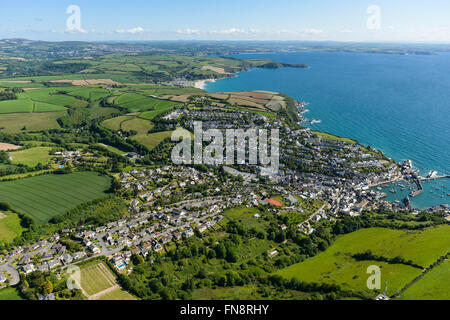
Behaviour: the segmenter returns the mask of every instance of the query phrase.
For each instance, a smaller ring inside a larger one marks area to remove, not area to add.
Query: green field
[[[147,134],[149,130],[151,130],[154,126],[150,121],[138,118],[134,118],[127,121],[122,122],[121,127],[121,129],[125,131],[129,131],[133,130],[137,132],[137,134]]]
[[[153,128],[154,125],[149,121],[144,119],[138,118],[135,116],[128,115],[124,116],[121,116],[106,120],[102,122],[103,126],[112,130],[118,131],[119,130],[129,131],[133,130],[138,132],[136,133],[140,135],[147,134],[148,131]]]
[[[25,92],[18,95],[19,99],[29,99],[33,101],[46,103],[51,104],[58,106],[70,106],[74,104],[78,101],[76,98],[63,94],[59,94],[56,89],[39,89],[37,90],[30,90]]]
[[[50,147],[36,147],[28,149],[9,153],[12,158],[12,164],[23,164],[32,167],[36,166],[38,163],[45,164],[50,160],[52,156],[48,154],[52,148]]]
[[[51,112],[49,113],[21,113],[5,114],[1,114],[0,119],[0,132],[13,133],[19,133],[25,131],[37,131],[55,129],[59,129],[60,125],[58,124],[57,119],[67,113],[65,112]]]
[[[24,300],[20,295],[18,289],[10,287],[11,288],[0,289],[0,301],[23,300]]]
[[[129,120],[133,118],[132,116],[120,116],[118,117],[117,117],[103,121],[102,124],[105,127],[109,129],[117,131],[121,129],[121,126],[122,122]]]
[[[422,279],[415,283],[409,288],[404,292],[400,299],[407,300],[450,300],[450,261],[447,260],[443,263],[425,275]]]
[[[53,217],[63,214],[79,205],[105,196],[105,192],[109,187],[110,179],[95,172],[79,172],[66,175],[47,175],[34,177],[21,180],[0,182],[0,201],[6,201],[10,203],[14,209],[33,218],[38,223],[46,223]]]
[[[110,91],[101,88],[93,87],[72,87],[68,89],[64,88],[64,91],[68,92],[68,95],[75,97],[78,97],[86,99],[97,100],[108,97],[110,95]]]
[[[446,254],[449,248],[450,226],[446,225],[436,228],[432,228],[421,231],[405,231],[380,228],[363,229],[350,234],[339,237],[336,242],[325,251],[310,259],[281,270],[276,273],[287,278],[295,277],[306,282],[320,282],[341,284],[344,288],[355,289],[368,292],[366,282],[369,276],[366,272],[369,265],[376,265],[381,267],[382,277],[382,282],[388,281],[388,295],[393,294],[410,282],[417,276],[421,274],[421,270],[410,266],[399,264],[390,264],[374,261],[356,261],[351,255],[371,250],[373,254],[390,258],[400,256],[417,264],[425,266],[429,266],[440,257]]]
[[[129,92],[131,93],[126,93],[114,99],[115,104],[127,109],[131,112],[135,112],[146,111],[141,115],[142,119],[151,120],[158,115],[162,113],[170,110],[176,107],[182,105],[179,103],[165,100],[161,100],[146,96],[141,94],[135,93]]]
[[[53,112],[66,110],[66,106],[78,105],[83,102],[73,97],[65,94],[61,94],[55,89],[44,88],[44,89],[31,90],[20,93],[17,96],[17,100],[0,101],[0,113],[32,113]]]
[[[33,104],[31,100],[27,99],[21,99],[19,100],[13,100],[1,101],[0,104],[0,113],[20,113],[24,112],[25,113],[34,111],[33,110]]]
[[[319,135],[322,139],[329,140],[339,141],[351,143],[351,144],[355,144],[357,143],[355,140],[347,138],[345,138],[337,136],[327,133],[315,131],[310,131],[313,133]]]
[[[132,137],[132,139],[142,144],[148,148],[150,150],[154,149],[157,146],[164,140],[171,137],[172,133],[172,131],[168,131],[164,132],[161,132],[149,134],[145,134],[139,135]]]
[[[0,243],[5,242],[10,242],[15,238],[21,235],[24,230],[21,225],[20,219],[18,215],[12,212],[0,212]]]

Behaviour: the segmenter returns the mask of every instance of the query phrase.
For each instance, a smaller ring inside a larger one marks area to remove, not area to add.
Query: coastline
[[[446,188],[440,185],[441,183],[441,179],[438,186],[437,182],[429,185],[426,192],[420,197],[414,198],[414,207],[418,209],[427,209],[435,207],[444,204],[448,203],[446,196],[442,197],[436,197],[434,188]],[[383,153],[387,158],[392,159],[396,162],[400,162],[402,158],[396,157],[389,152],[387,152],[383,146],[374,147]],[[403,179],[397,179],[390,182],[383,182],[383,184],[391,185],[397,183]],[[422,176],[429,171],[425,168],[421,168]],[[357,142],[365,146],[373,145],[368,143],[363,143]],[[255,68],[250,68],[249,70],[241,71],[246,73],[250,71]],[[446,181],[442,181],[443,186],[448,184]],[[333,132],[333,130],[325,130],[326,132]],[[324,131],[324,130],[315,129],[319,131]],[[216,79],[214,82],[218,80],[223,80],[221,79]],[[207,87],[204,85],[203,89]],[[218,92],[223,91],[219,89]],[[440,171],[439,168],[435,170]],[[335,136],[336,134],[331,133]],[[355,139],[351,138],[353,140],[357,140]]]

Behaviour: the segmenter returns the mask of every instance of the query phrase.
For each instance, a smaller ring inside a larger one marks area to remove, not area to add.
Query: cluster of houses
[[[93,255],[102,254],[111,257],[111,261],[119,271],[123,271],[128,266],[130,259],[133,254],[141,255],[146,258],[150,252],[154,252],[158,253],[163,250],[165,245],[172,241],[180,241],[194,236],[195,231],[202,233],[213,227],[224,218],[220,213],[224,206],[215,204],[219,199],[214,200],[208,200],[205,204],[201,202],[193,203],[176,208],[158,208],[158,210],[142,212],[136,213],[127,217],[92,230],[85,230],[74,235]],[[197,210],[196,205],[202,208]]]
[[[57,242],[60,238],[59,234],[56,234],[47,239],[44,239],[25,248],[19,247],[11,251],[4,256],[0,258],[0,263],[8,263],[12,266],[15,265],[17,269],[21,270],[23,273],[28,274],[35,271],[41,271],[43,272],[52,270],[58,267],[70,264],[88,257],[85,252],[69,253],[64,245]]]

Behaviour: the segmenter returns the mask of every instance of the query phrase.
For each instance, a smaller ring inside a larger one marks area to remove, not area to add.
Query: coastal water
[[[411,159],[421,175],[427,175],[429,171],[435,170],[440,174],[450,174],[450,54],[429,55],[398,55],[351,53],[300,52],[298,53],[283,53],[242,55],[232,56],[245,59],[258,58],[266,58],[287,63],[305,63],[310,67],[306,69],[287,68],[279,69],[255,69],[240,73],[236,77],[224,79],[206,85],[206,90],[211,92],[249,90],[267,90],[283,92],[298,100],[309,102],[309,112],[305,116],[311,119],[321,119],[322,123],[309,126],[315,129],[354,138],[364,145],[370,145],[381,150],[388,156],[398,161]],[[425,192],[412,200],[412,205],[418,209],[450,202],[450,179],[442,179],[424,184]],[[393,195],[387,190],[390,200],[401,200],[405,195],[400,191]]]

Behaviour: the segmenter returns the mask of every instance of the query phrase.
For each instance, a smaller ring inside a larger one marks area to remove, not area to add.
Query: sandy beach
[[[207,82],[214,82],[217,80],[213,79],[207,79],[205,80],[199,80],[195,81],[194,87],[198,89],[200,89],[204,90]]]

